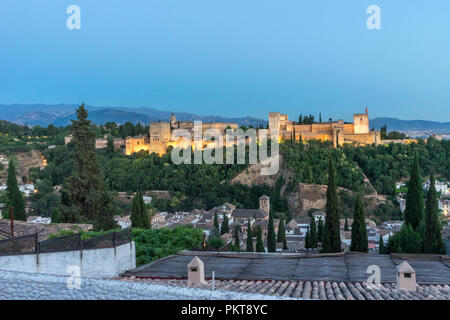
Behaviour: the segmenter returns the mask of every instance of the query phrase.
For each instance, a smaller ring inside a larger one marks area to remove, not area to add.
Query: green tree
[[[258,225],[257,228],[257,235],[256,248],[256,252],[265,252],[264,244],[262,238],[262,230],[260,225]]]
[[[221,235],[226,234],[224,233],[229,233],[229,219],[227,215],[225,214],[224,213],[224,217],[221,224]]]
[[[323,240],[323,251],[328,253],[337,252],[341,252],[340,227],[338,211],[337,205],[338,205],[336,184],[335,179],[335,173],[332,155],[329,160],[328,185],[326,196],[327,203],[326,204],[326,217],[324,229]]]
[[[307,231],[305,237],[305,242],[304,247],[307,249],[311,248],[310,234],[309,231]]]
[[[247,232],[247,250],[248,252],[252,252],[254,251],[253,244],[253,238],[251,226],[250,219],[248,219]]]
[[[368,239],[366,226],[365,221],[365,214],[364,205],[360,194],[359,193],[355,204],[354,215],[351,234],[351,242],[350,251],[359,252],[368,252]]]
[[[317,236],[317,230],[314,215],[311,219],[309,231],[309,235],[310,247],[313,248],[317,248],[318,237]]]
[[[107,153],[110,154],[114,154],[114,142],[112,137],[110,136],[108,136],[107,141]]]
[[[55,208],[52,211],[51,218],[51,222],[54,223],[59,223],[61,219],[61,213],[59,209]]]
[[[417,150],[414,155],[414,159],[413,164],[410,171],[410,179],[408,185],[408,189],[406,201],[405,216],[405,223],[411,225],[414,231],[417,231],[424,216],[424,205],[422,193],[421,175],[420,170],[418,155]]]
[[[76,110],[77,120],[72,120],[73,126],[73,137],[72,141],[75,147],[75,167],[71,176],[67,178],[63,185],[62,206],[62,220],[65,222],[77,222],[81,221],[86,222],[93,223],[94,227],[101,230],[105,230],[112,226],[116,226],[113,216],[115,211],[111,204],[112,200],[104,184],[104,178],[98,162],[95,147],[95,134],[90,129],[90,121],[87,120],[88,114],[83,104]]]
[[[318,242],[321,242],[322,244],[323,238],[323,229],[324,227],[322,217],[320,217],[318,222],[317,233]]]
[[[287,250],[287,242],[285,233],[286,233],[284,220],[282,216],[279,223],[279,224],[277,236],[277,242],[283,243],[283,250]]]
[[[234,244],[236,251],[240,252],[240,242],[239,231],[239,227],[237,226],[235,226],[234,231]]]
[[[214,216],[214,220],[213,229],[212,231],[214,235],[219,236],[220,234],[219,227],[219,223],[217,211],[215,211]]]
[[[347,231],[349,230],[348,221],[347,217],[345,217],[345,219],[344,230]]]
[[[26,221],[27,216],[25,210],[25,205],[23,197],[19,189],[18,184],[16,177],[16,171],[15,166],[12,160],[10,160],[8,168],[7,187],[6,191],[7,199],[7,206],[15,208],[13,213],[14,217],[14,220],[21,220]],[[9,218],[9,209],[6,216]]]
[[[427,194],[425,208],[425,230],[423,238],[423,248],[424,253],[445,254],[445,245],[443,241],[442,234],[442,228],[439,220],[438,197],[435,186],[435,180],[434,175],[435,174],[431,173],[430,178],[430,186]]]
[[[276,237],[274,229],[274,227],[273,216],[271,212],[269,215],[268,227],[267,242],[268,252],[275,252],[276,250]]]
[[[387,252],[386,251],[384,244],[383,236],[380,233],[379,248],[379,254],[383,254]]]
[[[132,206],[130,220],[131,218],[131,224],[133,228],[143,228],[143,223],[142,219],[140,202],[138,198],[138,192],[137,192],[132,201]]]

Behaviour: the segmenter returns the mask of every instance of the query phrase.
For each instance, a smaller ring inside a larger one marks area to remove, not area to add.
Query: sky
[[[281,112],[296,120],[300,114],[322,114],[322,119],[352,119],[352,114],[362,112],[367,105],[371,118],[380,117],[450,121],[450,0],[386,0],[171,0],[0,0],[0,104],[60,104],[77,104],[83,102],[98,106],[144,106],[158,109],[207,115],[267,117],[268,112]],[[370,5],[378,5],[381,11],[381,30],[368,30],[366,23],[370,15],[365,12]],[[68,30],[66,22],[70,15],[65,11],[71,4],[81,8],[81,29]]]

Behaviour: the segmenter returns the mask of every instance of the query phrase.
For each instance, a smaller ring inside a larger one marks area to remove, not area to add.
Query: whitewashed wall
[[[0,256],[0,270],[15,271],[37,273],[59,275],[69,275],[68,266],[79,266],[82,277],[93,278],[109,278],[114,277],[125,271],[136,267],[135,244],[131,242],[112,248],[107,248],[78,251],[70,251],[50,253],[16,255]]]

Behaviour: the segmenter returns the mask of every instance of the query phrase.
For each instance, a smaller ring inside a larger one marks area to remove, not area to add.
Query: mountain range
[[[173,112],[179,121],[192,121],[197,120],[205,122],[227,122],[238,123],[239,125],[259,127],[260,124],[267,125],[267,120],[250,117],[239,117],[205,116],[182,112],[163,111],[145,107],[134,108],[130,107],[91,106],[87,105],[89,113],[88,119],[97,124],[104,124],[108,122],[114,122],[122,124],[128,121],[135,123],[140,122],[144,124],[148,124],[153,121],[169,121]],[[78,106],[76,105],[42,105],[38,104],[26,105],[0,105],[0,119],[19,124],[33,126],[37,125],[46,127],[50,124],[57,126],[65,126],[71,123],[70,119],[76,119],[75,110]]]
[[[135,123],[141,122],[147,124],[153,121],[168,121],[173,112],[178,120],[183,121],[190,121],[199,120],[205,122],[231,122],[246,126],[252,125],[257,128],[261,124],[266,125],[268,120],[251,117],[239,117],[205,116],[182,112],[163,111],[147,107],[139,107],[135,108],[131,107],[101,106],[86,106],[89,112],[89,119],[97,124],[104,124],[110,121],[122,124],[128,121]],[[75,109],[79,106],[64,104],[53,105],[33,104],[18,104],[14,105],[0,105],[0,119],[5,120],[19,124],[26,124],[30,126],[40,125],[45,127],[51,124],[58,126],[64,126],[71,123],[70,119],[75,119]],[[378,130],[386,124],[388,131],[394,130],[408,133],[415,132],[419,137],[421,133],[426,134],[436,133],[437,134],[450,135],[450,122],[440,122],[421,120],[402,120],[394,118],[384,117],[378,118],[370,119],[370,127]]]

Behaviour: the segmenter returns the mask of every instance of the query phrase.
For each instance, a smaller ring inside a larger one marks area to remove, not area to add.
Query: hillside
[[[421,120],[402,120],[394,118],[385,117],[381,118],[370,119],[370,126],[376,130],[380,130],[380,128],[386,124],[388,131],[394,130],[403,132],[412,131],[424,131],[432,132],[440,134],[450,134],[450,122],[440,122]]]

